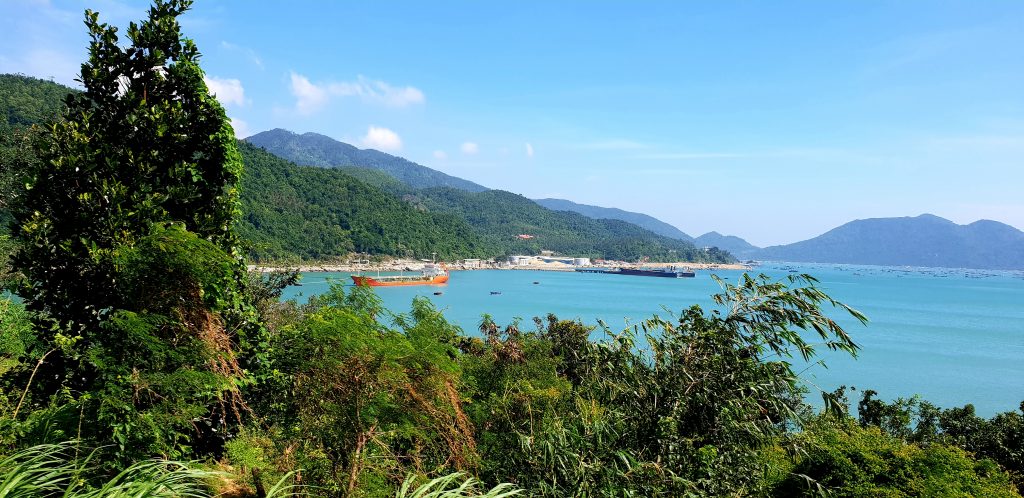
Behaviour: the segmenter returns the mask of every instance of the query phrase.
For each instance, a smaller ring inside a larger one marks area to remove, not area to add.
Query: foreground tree
[[[232,227],[237,211],[236,185],[242,168],[230,122],[204,83],[194,43],[180,34],[177,17],[189,8],[191,0],[156,0],[145,20],[126,29],[129,46],[120,46],[116,28],[100,22],[97,12],[86,11],[85,22],[91,37],[88,60],[81,68],[83,92],[68,96],[64,118],[47,126],[35,147],[41,163],[29,174],[28,189],[14,212],[20,247],[12,262],[23,277],[16,290],[39,319],[41,362],[27,403],[36,409],[37,422],[24,425],[24,431],[47,431],[47,437],[80,437],[107,444],[113,441],[120,456],[149,455],[183,456],[212,439],[206,438],[245,408],[237,395],[242,372],[237,352],[255,340],[241,290],[244,273]]]

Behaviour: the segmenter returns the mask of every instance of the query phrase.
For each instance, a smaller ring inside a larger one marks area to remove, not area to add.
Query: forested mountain
[[[702,235],[694,239],[694,244],[698,247],[717,247],[729,252],[738,258],[743,259],[747,259],[753,257],[756,252],[760,249],[741,238],[736,236],[727,236],[713,231]]]
[[[25,127],[41,122],[58,114],[64,107],[63,98],[75,90],[56,83],[28,76],[15,74],[0,74],[0,134],[14,127]]]
[[[536,253],[543,248],[566,254],[624,260],[637,260],[646,256],[653,260],[725,261],[733,260],[729,254],[719,250],[701,251],[688,242],[662,236],[621,220],[605,219],[593,219],[575,212],[550,210],[522,196],[499,190],[472,193],[450,188],[424,189],[406,197],[407,201],[422,205],[433,211],[448,212],[464,218],[487,241],[498,246],[506,253]],[[527,234],[530,238],[518,238]]]
[[[812,239],[792,244],[765,248],[757,253],[757,259],[809,262],[975,268],[982,269],[1024,269],[1024,232],[1005,224],[984,219],[967,225],[959,225],[934,215],[926,214],[915,217],[885,218],[858,220],[843,225]]]
[[[492,256],[497,249],[484,243],[465,221],[453,215],[419,210],[387,193],[336,169],[297,166],[244,141],[238,144],[246,166],[241,185],[243,215],[239,224],[239,231],[250,247],[250,255],[257,259],[327,259],[355,252],[426,258],[434,252],[443,259]]]
[[[646,214],[627,211],[621,209],[596,206],[576,203],[568,200],[547,198],[545,199],[533,199],[536,203],[549,209],[560,211],[572,211],[596,219],[616,219],[631,223],[662,236],[692,242],[694,239],[674,226]]]
[[[538,253],[541,249],[597,258],[636,260],[647,257],[657,260],[728,261],[732,258],[722,251],[698,251],[692,244],[658,235],[633,224],[613,219],[594,219],[576,213],[549,210],[524,197],[501,191],[488,191],[483,187],[377,151],[359,149],[316,134],[297,135],[281,129],[255,135],[240,145],[246,168],[241,184],[243,217],[239,227],[254,259],[327,259],[356,251],[388,255],[426,257],[436,251],[441,258],[489,257],[517,253]],[[8,132],[12,123],[20,127],[43,121],[59,111],[64,95],[74,90],[51,82],[19,76],[3,76],[1,96],[7,119],[4,123]],[[267,144],[313,166],[332,165],[336,168],[302,167],[264,151],[253,144]],[[16,153],[20,159],[31,159],[28,154]],[[15,135],[4,132],[4,141]],[[17,163],[5,160],[5,167]],[[16,154],[10,146],[5,153]],[[416,189],[427,184],[433,188]],[[516,236],[531,235],[527,240]]]
[[[246,141],[261,147],[274,154],[300,165],[331,167],[355,166],[380,170],[389,174],[413,188],[451,187],[473,192],[485,191],[487,188],[469,181],[442,173],[399,157],[371,149],[359,149],[353,146],[316,133],[305,133],[300,135],[284,129],[273,129],[248,137]]]
[[[58,115],[64,107],[64,98],[75,90],[53,82],[27,76],[14,74],[0,74],[0,233],[6,233],[11,220],[8,207],[11,200],[22,191],[24,183],[20,175],[36,158],[31,150],[32,134],[31,125],[43,122]]]

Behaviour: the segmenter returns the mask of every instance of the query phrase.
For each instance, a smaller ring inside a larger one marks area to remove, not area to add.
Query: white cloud
[[[311,114],[319,109],[327,102],[328,98],[327,92],[323,89],[313,84],[305,77],[293,72],[291,75],[291,92],[297,98],[296,109],[300,114]]]
[[[221,104],[226,105],[232,104],[240,106],[245,105],[245,100],[244,89],[239,79],[223,79],[206,76],[204,80],[208,88],[210,94],[215,96]]]
[[[441,160],[445,160],[449,157],[448,156],[446,152],[442,150],[435,150],[433,153],[433,157],[436,159]]]
[[[401,140],[398,134],[391,130],[386,128],[370,125],[366,134],[361,140],[363,146],[383,151],[396,151],[401,150],[402,146]]]
[[[477,143],[471,142],[466,142],[461,145],[460,149],[463,154],[470,155],[476,155],[479,151],[479,147]]]
[[[425,97],[422,91],[412,86],[396,87],[380,80],[371,80],[360,75],[355,81],[320,83],[313,83],[305,76],[292,72],[291,77],[292,94],[297,98],[296,109],[303,114],[309,114],[319,109],[332,97],[356,97],[366,103],[383,105],[390,107],[404,107],[425,102]]]
[[[394,107],[403,107],[413,104],[423,103],[425,99],[424,94],[419,89],[410,86],[400,87],[394,87],[383,81],[368,79],[360,75],[356,81],[350,82],[331,83],[327,85],[327,90],[333,95],[344,96],[357,96],[368,102],[379,103]]]
[[[534,157],[534,149],[531,143],[526,143],[525,146],[526,153],[527,157],[532,158]]]
[[[235,118],[231,118],[231,124],[234,130],[236,137],[240,139],[245,138],[253,134],[250,128],[246,122],[240,119]]]

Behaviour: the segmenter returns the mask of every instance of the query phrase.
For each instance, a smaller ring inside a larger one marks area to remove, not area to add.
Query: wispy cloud
[[[479,151],[479,147],[477,143],[471,142],[465,142],[460,146],[460,150],[461,150],[463,154],[470,155],[476,155]]]
[[[422,91],[412,86],[397,87],[382,81],[369,79],[360,75],[353,81],[317,83],[312,82],[306,77],[293,71],[290,75],[292,93],[296,98],[296,110],[302,114],[310,114],[319,110],[333,97],[357,97],[366,103],[382,105],[390,107],[404,107],[417,104],[421,104],[426,100]]]
[[[399,151],[402,147],[402,141],[398,134],[391,130],[386,128],[370,125],[367,132],[361,139],[361,142],[364,147],[385,151]]]
[[[441,150],[435,150],[433,153],[433,157],[438,160],[442,161],[447,160],[448,156],[448,155],[445,151]]]
[[[221,41],[221,47],[228,51],[238,53],[242,55],[254,65],[263,70],[264,66],[262,59],[259,56],[253,49],[237,45],[226,41]]]
[[[875,60],[865,68],[866,75],[885,75],[889,72],[939,60],[955,58],[963,59],[971,56],[973,49],[983,49],[987,47],[993,33],[998,33],[998,25],[977,25],[960,28],[923,33],[897,38],[874,47]]]
[[[525,147],[526,155],[529,159],[534,157],[534,148],[531,143],[525,143]]]

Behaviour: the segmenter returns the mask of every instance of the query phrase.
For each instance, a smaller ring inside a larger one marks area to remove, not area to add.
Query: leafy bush
[[[850,420],[835,421],[829,417],[811,426],[804,432],[793,437],[801,449],[792,467],[792,475],[772,490],[775,496],[816,496],[826,490],[830,496],[845,497],[980,496],[991,497],[1013,497],[1018,496],[1008,474],[991,460],[974,460],[964,451],[955,447],[936,443],[925,445],[907,443],[884,433],[877,427],[861,428]]]

